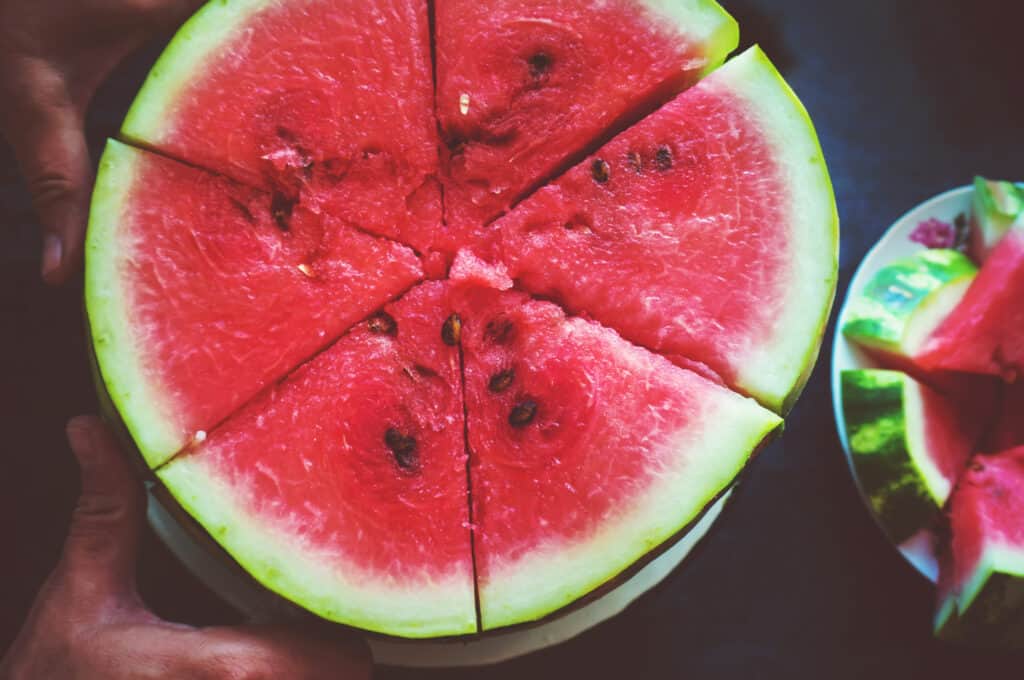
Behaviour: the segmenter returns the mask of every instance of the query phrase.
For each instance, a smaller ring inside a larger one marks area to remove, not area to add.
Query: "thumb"
[[[145,504],[143,489],[110,432],[97,417],[81,416],[71,420],[67,426],[67,437],[80,466],[81,494],[73,514],[61,562],[65,574],[74,584],[101,597],[135,592],[135,566]]]

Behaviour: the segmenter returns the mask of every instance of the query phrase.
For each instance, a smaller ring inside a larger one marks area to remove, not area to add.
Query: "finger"
[[[145,499],[141,485],[110,432],[97,417],[81,416],[71,420],[67,427],[67,437],[80,466],[81,494],[73,514],[61,562],[62,574],[82,596],[93,595],[98,598],[135,594],[135,567],[139,539],[145,507]]]

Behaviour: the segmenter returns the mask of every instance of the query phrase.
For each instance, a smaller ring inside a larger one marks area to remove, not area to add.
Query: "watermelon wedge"
[[[101,161],[91,210],[86,250],[86,304],[96,357],[107,390],[149,466],[157,467],[194,439],[201,440],[207,431],[262,389],[298,365],[370,312],[413,285],[422,275],[418,259],[410,249],[357,232],[331,218],[297,207],[284,209],[268,195],[165,158],[110,141]]]
[[[844,371],[842,375],[842,404],[854,469],[876,517],[894,542],[901,543],[923,529],[929,527],[938,516],[958,477],[964,468],[982,433],[980,422],[950,400],[901,372],[887,370],[865,369]]]
[[[851,302],[842,331],[846,337],[870,353],[884,365],[909,371],[920,377],[924,369],[916,363],[915,358],[926,340],[960,303],[977,274],[977,267],[970,259],[958,251],[946,249],[928,249],[892,263],[875,274],[861,293]]]
[[[780,412],[789,409],[810,373],[828,316],[837,270],[837,214],[827,172],[811,122],[799,102],[763,53],[753,47],[615,139],[494,224],[492,252],[527,291],[557,300],[574,313],[583,313],[620,332],[627,339],[676,359],[682,366],[705,365],[732,386]]]
[[[755,403],[620,339],[614,332],[579,318],[567,318],[554,304],[530,300],[524,293],[474,287],[459,290],[455,305],[463,322],[462,336],[481,627],[485,630],[536,620],[615,580],[624,571],[683,531],[734,481],[750,457],[781,424],[780,418]]]
[[[1024,229],[1024,190],[1011,182],[987,180],[977,176],[974,181],[974,190],[971,220],[971,254],[978,262],[984,262],[993,248],[1014,224],[1019,221]]]
[[[159,477],[186,508],[255,577],[265,585],[330,620],[407,637],[467,634],[477,630],[466,484],[466,459],[459,351],[442,336],[451,312],[447,307],[446,283],[429,281],[363,323],[302,368],[246,406],[209,434],[205,442],[158,470]]]
[[[151,72],[123,124],[122,138],[246,182],[282,193],[359,228],[427,250],[438,235],[441,211],[436,127],[426,0],[375,0],[371,2],[338,2],[334,0],[232,0],[207,3],[178,33]]]
[[[554,0],[446,0],[436,4],[437,114],[447,151],[445,204],[447,222],[454,231],[471,232],[502,212],[581,155],[599,137],[650,110],[719,65],[738,43],[737,23],[713,0],[585,0],[569,3]]]
[[[994,455],[975,457],[968,470],[961,478],[950,500],[949,513],[949,536],[940,560],[939,601],[935,622],[936,634],[940,637],[990,646],[1005,646],[1019,649],[1024,643],[1024,521],[1024,446]]]
[[[926,368],[952,370],[1001,376],[1009,383],[1024,375],[1024,295],[1024,231],[1015,229],[1005,235],[991,253],[960,303],[927,339],[919,351],[917,361]]]

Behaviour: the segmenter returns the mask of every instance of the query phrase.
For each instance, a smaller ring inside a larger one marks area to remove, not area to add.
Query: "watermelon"
[[[720,64],[739,42],[736,22],[712,0],[585,0],[569,3],[552,0],[448,0],[436,3],[437,113],[447,155],[444,169],[446,220],[453,231],[472,231],[502,212],[586,150],[595,140],[659,104]]]
[[[450,316],[445,282],[427,282],[378,312],[308,363],[232,415],[201,444],[157,471],[160,478],[191,514],[261,583],[330,620],[405,637],[468,634],[476,630],[473,571],[467,499],[462,390],[458,346],[446,343],[442,332]]]
[[[552,303],[530,300],[524,293],[479,287],[459,291],[455,305],[463,322],[462,339],[481,626],[483,630],[536,620],[615,580],[622,572],[684,530],[733,482],[751,455],[782,422],[778,416],[712,382],[627,343],[611,330],[579,318],[568,318]]]
[[[1010,182],[988,180],[977,176],[974,181],[974,189],[971,220],[971,254],[978,262],[983,262],[998,242],[1018,219],[1024,227],[1024,190]]]
[[[334,0],[232,0],[208,3],[183,26],[154,67],[129,112],[121,131],[122,138],[257,186],[277,191],[356,227],[394,238],[425,251],[440,236],[441,212],[436,125],[434,115],[427,0],[381,0],[341,3]]]
[[[422,278],[421,265],[412,249],[350,229],[337,219],[296,206],[284,209],[269,195],[160,156],[110,142],[101,160],[90,216],[86,248],[86,301],[93,346],[106,389],[149,466],[159,466],[192,441],[197,441],[239,406],[332,341],[360,319]]]
[[[1024,643],[1024,521],[1024,446],[992,455],[975,457],[966,473],[962,476],[950,500],[948,534],[940,559],[939,596],[935,624],[936,633],[940,637],[991,646],[1021,647]]]
[[[620,332],[626,339],[672,357],[682,366],[703,366],[733,387],[778,411],[788,410],[808,376],[827,320],[836,278],[837,218],[828,175],[812,125],[801,105],[761,50],[751,48],[603,147],[552,184],[545,186],[494,225],[492,244],[485,245],[525,290],[557,300],[572,312],[585,314]]]
[[[921,250],[910,256],[896,261],[878,271],[849,304],[842,330],[845,336],[888,366],[914,372],[919,378],[923,368],[916,363],[916,357],[924,343],[960,302],[977,274],[977,267],[968,257],[958,251],[945,249]]]
[[[969,411],[959,409],[955,403],[902,372],[876,369],[845,370],[842,374],[842,406],[854,470],[874,513],[889,536],[899,544],[932,524],[949,495],[957,478],[977,444],[982,429]]]
[[[1024,373],[1024,291],[1024,229],[1014,229],[1005,235],[992,251],[961,301],[925,341],[915,360],[927,369],[951,370],[1000,376],[1011,383]]]

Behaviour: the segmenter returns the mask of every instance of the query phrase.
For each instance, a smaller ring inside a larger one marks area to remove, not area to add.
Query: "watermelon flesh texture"
[[[446,283],[427,282],[361,324],[312,361],[244,407],[214,431],[201,446],[169,463],[157,473],[179,500],[261,583],[328,619],[364,628],[410,637],[465,634],[477,630],[466,484],[466,460],[459,350],[442,339],[442,329],[449,315]]]
[[[935,621],[936,632],[941,637],[985,645],[1021,648],[1024,642],[1024,521],[1024,446],[992,455],[977,455],[960,480],[950,500],[949,515],[949,533],[940,561],[937,615]]]
[[[567,318],[554,304],[530,300],[525,294],[471,286],[457,289],[456,306],[464,323],[462,336],[481,627],[485,630],[539,619],[616,578],[621,572],[689,525],[736,477],[752,454],[781,422],[778,417],[749,400],[628,343],[609,330],[579,318]]]
[[[472,233],[559,170],[596,139],[691,84],[722,62],[738,43],[737,23],[712,0],[587,0],[569,3],[552,0],[448,0],[436,3],[437,114],[446,147],[445,200],[447,225],[455,232]]]
[[[844,417],[855,473],[879,522],[894,542],[901,543],[934,522],[983,432],[981,422],[951,400],[901,372],[877,369],[845,370],[842,375],[842,400]]]
[[[925,368],[936,370],[951,370],[1000,376],[1011,383],[1024,373],[1024,291],[1024,230],[1013,230],[1004,237],[991,253],[960,303],[927,339],[919,351],[916,361]]]
[[[494,224],[491,242],[481,248],[507,265],[508,273],[528,291],[557,300],[574,313],[583,313],[613,328],[633,342],[680,360],[681,366],[704,365],[733,387],[780,411],[788,409],[807,376],[823,332],[834,289],[837,221],[828,175],[811,125],[799,103],[762,52],[753,47],[615,139]]]
[[[356,227],[427,250],[440,235],[441,205],[428,20],[426,0],[388,0],[340,3],[333,0],[237,0],[207,4],[182,28],[151,73],[122,127],[123,138],[254,185],[277,191]]]
[[[297,206],[289,214],[268,195],[165,158],[110,141],[101,162],[90,219],[87,247],[86,299],[91,332],[99,366],[109,392],[148,463],[156,467],[267,386],[297,366],[380,305],[412,286],[421,276],[419,261],[411,249],[355,231],[332,219]]]

